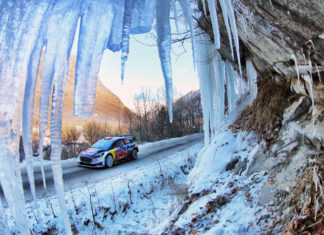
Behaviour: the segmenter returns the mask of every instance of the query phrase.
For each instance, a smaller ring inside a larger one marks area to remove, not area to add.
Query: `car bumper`
[[[82,167],[95,168],[101,168],[105,167],[105,163],[103,162],[96,163],[92,163],[78,162],[77,165]]]

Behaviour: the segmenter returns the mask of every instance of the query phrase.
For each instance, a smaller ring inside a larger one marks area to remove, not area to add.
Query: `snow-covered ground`
[[[210,145],[205,148],[201,142],[162,159],[154,161],[111,179],[104,179],[100,182],[85,181],[83,187],[71,190],[65,193],[65,199],[68,209],[73,229],[77,234],[125,234],[136,233],[155,234],[180,232],[186,234],[204,233],[213,234],[256,234],[260,232],[258,220],[267,212],[256,204],[260,188],[266,179],[261,173],[249,176],[245,175],[249,164],[259,147],[255,140],[255,136],[243,132],[233,131],[227,128],[220,132]],[[64,234],[64,228],[56,196],[38,200],[39,212],[35,211],[33,203],[28,203],[27,208],[34,235],[46,232],[50,234]],[[241,172],[226,171],[226,167],[234,158],[246,163]],[[15,229],[13,219],[9,219],[10,228],[13,233]],[[144,144],[142,148],[153,147],[161,143]],[[162,144],[170,144],[173,140],[169,140]],[[187,136],[179,140],[186,141]],[[210,155],[210,159],[206,158],[206,154]],[[68,164],[75,160],[67,160]]]
[[[144,165],[116,178],[107,180],[103,179],[100,183],[84,182],[84,187],[74,189],[64,194],[73,226],[78,234],[116,234],[120,233],[127,234],[131,232],[150,232],[160,224],[168,224],[170,216],[174,209],[180,205],[187,193],[187,176],[195,161],[197,154],[202,147],[202,142],[184,150],[176,153],[167,157],[160,161],[153,162],[148,165]],[[28,213],[32,222],[33,232],[37,234],[45,232],[64,234],[64,227],[59,214],[59,206],[56,197],[38,200],[40,219],[35,220],[35,216],[39,218],[34,210],[32,203],[27,204]],[[12,228],[14,230],[13,221],[11,221]]]

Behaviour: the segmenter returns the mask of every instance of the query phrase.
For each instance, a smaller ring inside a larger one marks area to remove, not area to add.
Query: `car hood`
[[[104,151],[104,150],[97,148],[89,148],[86,150],[81,152],[81,156],[84,156],[91,157],[95,156],[99,153]]]

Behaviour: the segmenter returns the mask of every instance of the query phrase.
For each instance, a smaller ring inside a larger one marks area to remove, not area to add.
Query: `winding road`
[[[70,188],[76,188],[84,185],[84,181],[93,182],[97,182],[101,180],[125,174],[130,171],[154,161],[163,161],[163,159],[174,153],[185,149],[198,143],[203,141],[203,134],[199,133],[178,138],[146,144],[139,146],[139,159],[130,161],[120,164],[108,169],[94,169],[78,167],[75,160],[62,161],[64,185],[66,191],[70,190]],[[51,165],[47,164],[44,168],[45,170],[47,187],[46,192],[46,196],[53,195],[55,192]],[[39,166],[36,166],[34,170],[35,181],[37,197],[42,197],[45,192],[43,185],[41,172]],[[32,199],[26,168],[22,166],[21,170],[26,201],[30,201]]]

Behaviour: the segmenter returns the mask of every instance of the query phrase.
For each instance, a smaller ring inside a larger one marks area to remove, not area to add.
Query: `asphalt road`
[[[124,174],[125,176],[130,171],[154,161],[163,161],[164,158],[178,151],[184,150],[191,146],[203,141],[203,134],[196,134],[174,139],[171,142],[170,140],[144,145],[139,147],[139,152],[138,159],[125,162],[108,169],[94,169],[79,167],[76,165],[76,161],[71,161],[63,162],[62,166],[65,191],[67,191],[71,188],[76,188],[84,185],[84,181],[95,182],[112,177],[116,177]],[[47,196],[55,194],[51,165],[46,165],[45,170],[47,187],[46,192]],[[35,172],[34,172],[37,197],[42,197],[45,192],[43,185],[40,167],[35,167]],[[32,199],[26,169],[21,168],[24,187],[25,197],[28,202]]]

